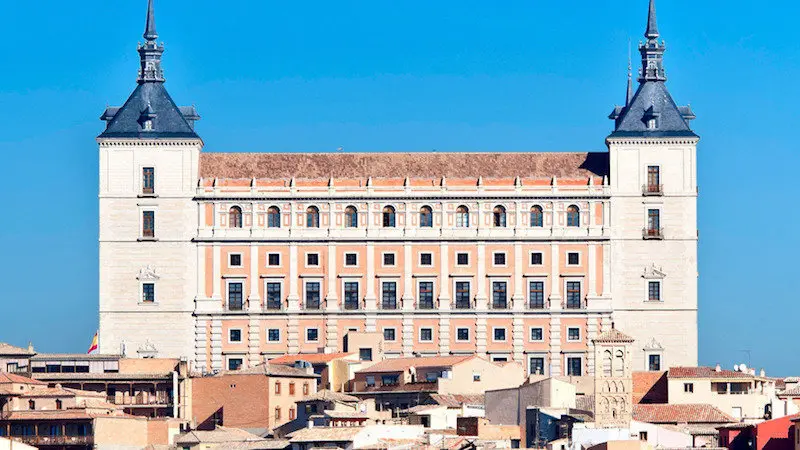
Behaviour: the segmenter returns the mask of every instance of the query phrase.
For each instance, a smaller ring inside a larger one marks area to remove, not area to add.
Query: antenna
[[[749,349],[743,349],[739,351],[747,355],[748,361],[747,366],[750,367],[752,366],[751,361],[751,350]]]

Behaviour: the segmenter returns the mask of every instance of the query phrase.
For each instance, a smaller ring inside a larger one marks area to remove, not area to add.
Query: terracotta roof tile
[[[635,404],[633,407],[633,419],[638,421],[652,423],[726,423],[735,422],[737,420],[713,406],[708,404]]]
[[[658,372],[643,371],[632,373],[633,393],[633,403],[668,403],[668,392],[667,371],[662,371]]]
[[[194,430],[179,436],[175,440],[176,445],[187,444],[192,444],[207,443],[207,444],[243,442],[261,442],[265,439],[242,429],[219,426],[213,430]]]
[[[465,404],[468,405],[484,405],[485,401],[485,398],[483,394],[432,394],[431,398],[440,405],[449,407],[450,408],[458,408]]]
[[[718,379],[725,378],[744,378],[751,379],[755,377],[751,374],[742,372],[722,369],[716,372],[715,368],[707,367],[674,367],[669,369],[668,376],[670,378],[714,378]]]
[[[0,372],[0,384],[7,384],[11,383],[20,384],[46,385],[46,383],[19,375],[11,373],[4,372]]]
[[[312,428],[304,428],[291,433],[289,436],[292,443],[299,442],[349,442],[353,440],[357,434],[364,429],[360,427],[314,427]]]
[[[386,359],[356,373],[402,372],[414,366],[416,369],[434,367],[449,367],[468,360],[477,356],[471,355],[461,355],[457,356],[445,356],[423,357],[397,358]]]
[[[634,342],[635,340],[631,337],[623,333],[615,328],[613,328],[601,334],[592,340],[595,342],[622,343]]]
[[[277,376],[289,377],[310,378],[319,378],[319,376],[313,373],[309,373],[305,370],[279,364],[271,364],[262,364],[244,369],[229,371],[224,371],[214,376],[239,375],[254,375]]]
[[[361,400],[356,397],[342,393],[336,392],[331,391],[327,389],[324,389],[308,396],[302,398],[299,402],[324,401],[351,402],[358,402]]]
[[[353,354],[351,353],[339,352],[341,353],[327,353],[305,354],[286,355],[274,358],[269,361],[270,364],[291,365],[298,361],[305,361],[314,364],[318,364],[327,363],[336,359],[344,358]]]

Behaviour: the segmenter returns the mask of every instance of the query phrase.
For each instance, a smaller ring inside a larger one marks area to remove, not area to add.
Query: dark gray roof
[[[641,84],[630,103],[627,107],[616,107],[609,117],[616,120],[616,130],[608,137],[698,137],[690,128],[689,121],[695,118],[694,114],[689,106],[681,107],[677,106],[668,91],[665,83],[661,81],[648,81]],[[649,118],[656,118],[657,125],[655,129],[648,129],[647,124]]]
[[[111,107],[106,109],[100,119],[107,121],[107,127],[99,138],[194,138],[199,139],[193,128],[194,121],[200,119],[194,107],[177,107],[161,82],[146,82],[138,85],[122,107]],[[144,120],[148,114],[152,113],[152,128],[149,132],[144,130]]]

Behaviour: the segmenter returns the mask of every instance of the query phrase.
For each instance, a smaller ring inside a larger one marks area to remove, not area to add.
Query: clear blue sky
[[[623,102],[628,39],[638,42],[645,26],[647,0],[549,2],[539,1],[267,1],[157,0],[157,26],[166,47],[164,66],[170,92],[178,104],[195,104],[204,118],[197,126],[208,151],[331,151],[342,145],[347,151],[520,151],[602,151],[613,122],[605,118],[615,103]],[[698,151],[700,186],[700,361],[704,364],[747,362],[750,349],[752,365],[777,375],[800,374],[800,361],[788,353],[800,312],[795,257],[800,249],[797,171],[800,157],[797,140],[800,58],[795,29],[800,6],[788,0],[773,0],[766,6],[747,1],[659,0],[659,25],[668,46],[666,65],[670,89],[678,104],[690,103],[699,117],[692,126],[703,137]],[[97,149],[94,138],[103,129],[98,117],[106,105],[121,105],[135,86],[138,56],[135,50],[144,26],[145,0],[46,1],[42,2],[5,2],[3,28],[5,38],[0,75],[0,152],[4,160],[6,221],[1,227],[3,299],[0,315],[0,340],[22,346],[32,339],[40,351],[85,352],[97,324]]]

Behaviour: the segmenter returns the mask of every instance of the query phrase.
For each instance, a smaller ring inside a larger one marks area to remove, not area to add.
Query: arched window
[[[462,205],[456,209],[456,227],[463,228],[469,227],[469,210],[467,207]]]
[[[358,216],[357,209],[353,206],[348,206],[345,210],[345,228],[358,228]]]
[[[542,207],[538,205],[534,205],[530,211],[530,227],[543,227],[543,211]]]
[[[506,227],[506,210],[503,206],[499,205],[494,208],[493,213],[493,225],[496,227]]]
[[[63,409],[63,405],[62,400],[58,399],[55,401],[56,409],[59,410]]]
[[[603,355],[602,365],[603,371],[603,376],[608,377],[612,377],[612,353],[610,350],[606,350]]]
[[[383,223],[383,227],[395,227],[396,220],[396,216],[394,207],[386,205],[383,209],[382,217]]]
[[[29,400],[29,410],[35,410],[35,401],[33,400]]]
[[[268,228],[280,228],[281,224],[281,217],[280,210],[277,206],[273,206],[268,208],[267,217],[267,224]]]
[[[314,206],[308,206],[306,213],[306,224],[307,228],[320,228],[319,213],[319,209]]]
[[[625,370],[624,366],[625,364],[625,359],[624,354],[622,350],[617,350],[615,357],[614,364],[614,377],[623,377]]]
[[[420,227],[429,228],[433,226],[433,222],[432,209],[428,206],[423,206],[420,210]]]
[[[577,205],[570,205],[567,209],[567,227],[580,227],[580,211]]]
[[[229,227],[234,228],[242,228],[243,224],[242,219],[242,211],[240,207],[236,206],[232,206],[229,210]]]

